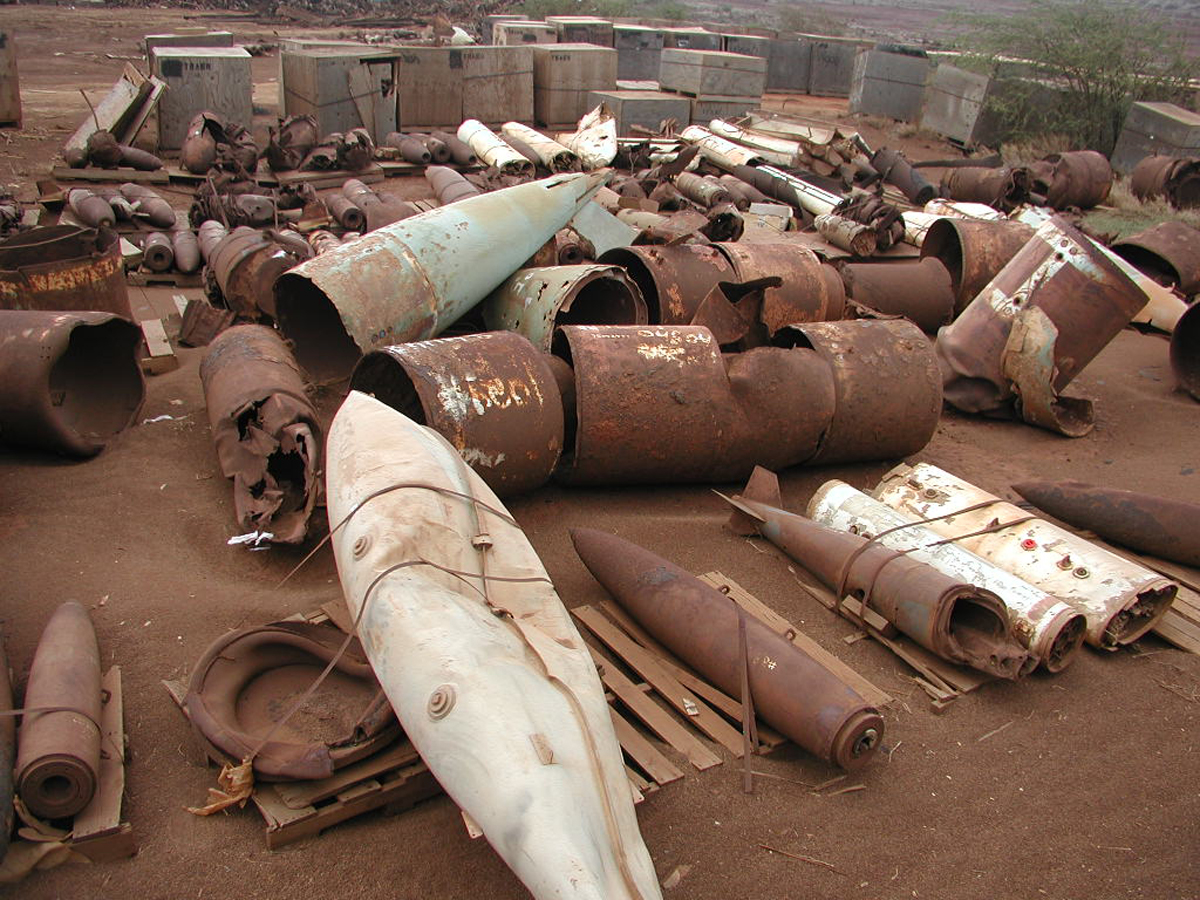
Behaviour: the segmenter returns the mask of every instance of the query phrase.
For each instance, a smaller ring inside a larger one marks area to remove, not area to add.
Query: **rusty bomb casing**
[[[1164,222],[1114,243],[1111,250],[1163,286],[1176,287],[1186,297],[1200,292],[1200,231],[1181,222]]]
[[[146,235],[143,244],[143,266],[153,272],[167,272],[174,266],[174,252],[171,240],[167,235],[161,232],[152,232]]]
[[[735,601],[674,564],[624,539],[591,529],[575,528],[570,531],[576,551],[593,576],[647,632],[715,685],[735,698],[741,694],[742,676],[739,618],[744,616],[748,681],[755,712],[767,723],[817,757],[848,770],[857,770],[871,762],[883,740],[884,718],[851,687],[801,649],[751,615],[741,612]]]
[[[113,438],[132,423],[142,405],[145,387],[138,352],[143,337],[139,327],[111,313],[22,311],[0,311],[0,442],[11,445],[32,447],[78,457],[95,456]]]
[[[13,827],[14,813],[13,799],[14,795],[13,775],[16,747],[15,739],[16,731],[16,719],[12,716],[0,716],[0,864],[5,859]],[[4,635],[0,630],[0,710],[9,710],[14,708],[14,698],[8,662],[4,647]]]
[[[854,304],[884,315],[900,315],[911,321],[927,334],[935,335],[938,329],[952,320],[954,313],[954,294],[952,281],[944,265],[936,258],[930,257],[916,261],[842,263],[836,267],[844,284],[847,297]]]
[[[1089,530],[1103,538],[1136,550],[1195,567],[1200,567],[1200,504],[1133,491],[1099,486],[1077,481],[1045,482],[1032,481],[1012,485],[1013,489],[1030,503],[1054,517],[1077,528]]]
[[[514,331],[524,336],[541,352],[550,352],[553,333],[558,326],[572,324],[615,325],[647,325],[647,310],[638,287],[620,266],[592,264],[585,265],[527,268],[519,270],[492,293],[482,304],[483,319],[489,329]]]
[[[210,424],[222,474],[234,480],[234,504],[237,523],[245,531],[271,532],[276,543],[297,543],[303,540],[319,492],[323,446],[320,425],[304,390],[304,381],[286,345],[273,329],[257,325],[242,325],[225,329],[213,339],[199,367]]]
[[[71,600],[58,607],[44,629],[31,666],[23,703],[24,709],[61,708],[51,712],[25,713],[19,733],[15,773],[16,789],[23,803],[35,816],[49,820],[74,816],[90,803],[97,786],[101,747],[100,717],[101,713],[100,658],[96,636],[88,613],[82,605]]]
[[[32,229],[0,242],[0,309],[19,310],[89,310],[110,312],[128,319],[133,319],[120,249],[120,238],[116,231],[84,229],[73,226],[53,226]]]
[[[1130,177],[1130,188],[1135,197],[1141,200],[1163,197],[1175,208],[1184,209],[1200,206],[1200,158],[1194,157],[1181,158],[1172,156],[1152,155],[1141,160],[1134,169]]]
[[[1028,674],[1038,663],[1013,635],[1004,603],[994,592],[942,572],[902,552],[856,534],[839,531],[748,496],[737,495],[727,500],[734,508],[731,526],[738,534],[756,531],[793,558],[840,597],[852,596],[922,646],[944,659],[982,671],[995,677],[1014,680]]]
[[[195,233],[188,229],[178,229],[170,233],[175,268],[182,273],[189,274],[195,272],[200,268],[202,260],[198,241]]]
[[[1200,401],[1200,304],[1193,304],[1177,322],[1171,337],[1170,351],[1170,361],[1177,384],[1194,398]]]
[[[1061,396],[1062,391],[1148,301],[1147,295],[1093,242],[1059,217],[1051,217],[951,325],[940,331],[935,348],[943,372],[945,399],[965,413],[1017,414],[1026,421],[1073,437],[1088,433],[1095,422],[1091,401]]]
[[[1034,230],[1031,226],[1015,221],[985,221],[956,218],[944,218],[933,223],[926,234],[920,250],[921,258],[936,257],[946,266],[955,289],[955,314],[961,313],[982,290],[1033,236]]]
[[[832,373],[835,389],[834,412],[815,455],[807,461],[815,465],[898,458],[917,452],[927,445],[938,425],[942,406],[941,378],[931,343],[914,324],[906,320],[865,320],[804,323],[783,328],[775,337],[775,345],[811,349],[826,363]]]
[[[1107,200],[1113,179],[1113,171],[1108,159],[1102,154],[1092,149],[1051,154],[1042,163],[1049,167],[1048,178],[1044,176],[1047,185],[1046,202],[1049,207],[1056,210],[1063,210],[1072,207],[1089,210]]]
[[[500,497],[531,490],[547,482],[562,453],[564,420],[560,388],[545,356],[521,335],[503,331],[393,345],[366,355],[353,372],[349,387],[372,395],[417,422],[437,430]]]
[[[437,198],[439,203],[444,206],[469,197],[477,196],[481,193],[478,188],[453,169],[445,166],[428,166],[425,170],[425,178]]]
[[[885,181],[895,186],[914,204],[922,206],[937,195],[935,187],[898,151],[885,147],[875,152],[870,161],[871,167],[878,172]]]
[[[556,355],[574,369],[574,405],[566,410],[566,452],[556,477],[570,484],[709,483],[745,478],[757,463],[782,468],[803,463],[812,457],[834,413],[834,388],[831,369],[812,351],[762,347],[723,357],[711,330],[698,326],[569,326],[559,328],[553,346]]]

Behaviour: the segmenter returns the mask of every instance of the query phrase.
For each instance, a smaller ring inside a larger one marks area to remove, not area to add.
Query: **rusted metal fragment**
[[[481,193],[477,187],[469,182],[453,169],[441,166],[430,166],[425,169],[425,178],[434,192],[439,202],[443,206]]]
[[[579,265],[594,259],[596,255],[595,248],[591,241],[583,237],[574,228],[568,227],[556,232],[554,239],[557,262],[561,265]]]
[[[178,271],[187,274],[193,273],[199,269],[201,264],[201,253],[196,235],[190,230],[185,228],[172,231],[170,235],[175,266]]]
[[[243,760],[253,754],[254,777],[270,781],[326,778],[338,769],[378,751],[396,738],[401,730],[356,639],[339,655],[344,635],[334,628],[298,622],[280,622],[228,632],[210,645],[193,668],[185,703],[192,726],[208,741],[234,759]],[[298,714],[277,729],[277,724],[336,656],[332,672]]]
[[[197,114],[189,123],[180,152],[181,165],[193,174],[204,175],[213,167],[242,174],[254,173],[258,157],[258,150],[251,133],[245,127],[211,111],[204,111]]]
[[[353,372],[350,388],[370,394],[417,422],[437,430],[498,495],[506,496],[534,489],[547,482],[562,452],[565,420],[558,385],[542,354],[525,338],[509,331],[392,345],[366,355]]]
[[[285,343],[273,329],[256,325],[229,327],[214,338],[199,368],[210,424],[222,474],[233,479],[236,521],[244,531],[270,532],[275,543],[298,543],[304,539],[319,490],[323,439],[317,417],[305,393],[303,378]]]
[[[1200,157],[1179,157],[1155,155],[1141,159],[1130,176],[1130,187],[1135,197],[1141,200],[1163,197],[1175,208],[1184,209],[1200,206]]]
[[[1025,482],[1011,486],[1018,494],[1055,518],[1136,550],[1200,568],[1200,504],[1133,491],[1104,487],[1077,481]]]
[[[682,244],[675,246],[636,246],[617,248],[601,255],[599,263],[623,266],[638,286],[647,305],[651,324],[679,325],[691,322],[700,304],[718,282],[739,280],[732,264],[724,253],[712,245]]]
[[[426,165],[432,162],[432,154],[423,142],[413,137],[397,132],[390,132],[384,137],[383,146],[397,149],[405,161],[420,165]]]
[[[813,455],[835,409],[831,371],[815,353],[763,347],[722,358],[717,341],[706,327],[564,326],[557,332],[553,352],[575,369],[574,416],[568,418],[566,432],[567,451],[557,476],[572,484],[608,484],[717,482],[744,478],[756,464],[786,467],[803,463]]]
[[[674,185],[683,195],[703,208],[710,208],[717,205],[730,202],[731,197],[728,191],[717,179],[705,176],[701,176],[688,172],[682,172],[674,178]]]
[[[1170,360],[1174,375],[1179,385],[1196,399],[1200,401],[1200,310],[1200,304],[1193,304],[1176,323],[1171,339],[1170,350]]]
[[[1034,230],[1030,225],[1011,221],[981,221],[953,218],[945,218],[934,223],[927,232],[921,247],[921,258],[935,257],[943,263],[950,274],[955,291],[955,314],[961,313],[982,290],[1033,236]]]
[[[846,295],[855,304],[885,315],[903,316],[913,322],[926,334],[935,334],[939,328],[952,320],[954,312],[954,293],[950,276],[944,265],[937,258],[881,263],[841,263],[837,268],[845,286]]]
[[[349,230],[362,231],[366,225],[366,218],[361,208],[355,204],[352,200],[341,194],[329,194],[324,199],[324,204],[330,216],[344,228]]]
[[[783,550],[840,597],[852,596],[922,646],[946,660],[1014,681],[1036,668],[1037,660],[1014,637],[1003,602],[994,592],[945,574],[903,552],[852,533],[835,530],[756,498],[753,480],[745,493],[728,499],[734,509],[735,524],[745,523]]]
[[[1177,287],[1186,297],[1200,292],[1200,231],[1181,222],[1164,222],[1112,244],[1112,250],[1154,280],[1167,287]]]
[[[715,246],[728,257],[734,268],[735,280],[744,283],[764,278],[779,277],[782,283],[764,290],[758,317],[769,338],[782,327],[799,322],[838,320],[845,315],[845,294],[841,280],[833,268],[822,263],[819,257],[807,248],[785,243],[722,243]]]
[[[1045,204],[1056,210],[1071,208],[1090,209],[1102,203],[1107,199],[1113,180],[1113,172],[1108,159],[1092,149],[1052,154],[1033,167],[1035,182],[1032,189],[1045,197]]]
[[[907,516],[919,519],[931,530],[1075,607],[1087,618],[1087,642],[1093,646],[1109,650],[1130,643],[1153,627],[1169,607],[1179,587],[1159,574],[1116,555],[1064,529],[1036,517],[955,476],[925,462],[913,466],[899,465],[885,476],[873,493],[878,499]]]
[[[733,203],[723,203],[712,207],[707,210],[708,223],[699,229],[699,233],[714,242],[733,242],[739,240],[745,230],[744,220]]]
[[[142,249],[143,253],[143,267],[155,272],[167,272],[174,266],[174,252],[170,238],[161,232],[151,232],[144,240]]]
[[[1048,672],[1059,672],[1076,658],[1086,630],[1086,619],[1074,608],[982,558],[960,547],[877,500],[841,481],[833,480],[821,486],[809,501],[807,515],[820,524],[869,539],[909,555],[912,559],[929,565],[946,575],[994,592],[1004,603],[1014,637],[1036,657]]]
[[[871,762],[882,742],[885,729],[883,717],[847,684],[789,640],[739,608],[733,600],[667,560],[621,538],[590,529],[576,528],[570,532],[576,551],[593,576],[650,635],[720,689],[735,697],[741,695],[743,672],[748,669],[749,693],[755,712],[769,725],[820,759],[853,771]],[[744,626],[745,656],[739,638]]]
[[[942,403],[941,377],[932,345],[916,325],[904,319],[791,324],[776,334],[774,341],[778,346],[812,348],[830,368],[836,388],[836,398],[832,419],[810,464],[825,464],[898,458],[914,453],[927,445],[938,425]]]
[[[0,716],[0,864],[4,861],[8,849],[10,836],[13,829],[14,811],[13,800],[14,796],[13,775],[16,747],[15,743],[16,721],[14,716]],[[4,634],[0,630],[0,710],[7,710],[15,708],[11,679],[11,674],[4,646]]]
[[[879,173],[883,180],[895,186],[913,203],[923,205],[936,196],[937,192],[935,188],[907,159],[901,152],[885,147],[875,152],[870,161],[871,167]]]
[[[461,166],[474,166],[478,164],[479,160],[474,150],[466,142],[461,140],[455,135],[446,132],[434,131],[430,136],[444,144],[450,152],[454,163]]]
[[[834,246],[860,257],[873,256],[877,248],[877,232],[869,226],[835,214],[827,214],[816,217],[813,224],[822,238]]]
[[[761,301],[761,291],[767,287],[778,286],[782,279],[772,278],[744,284],[719,282],[700,305],[690,324],[708,328],[719,345],[726,347],[740,343],[746,338],[754,324],[754,315]],[[760,295],[753,300],[754,312],[739,306],[739,302],[754,294]]]
[[[269,141],[264,155],[271,170],[276,172],[296,170],[319,140],[318,126],[316,120],[313,116],[305,114],[288,116],[280,122],[278,129],[273,126],[268,128]]]
[[[318,255],[342,244],[342,239],[328,230],[322,229],[317,229],[308,234],[308,242],[314,254]]]
[[[982,203],[995,208],[1009,211],[1029,201],[1032,177],[1029,169],[1022,167],[989,168],[983,167],[964,167],[950,170],[942,181],[942,194],[953,201]]]
[[[184,345],[194,347],[207,346],[216,335],[232,325],[234,318],[233,310],[215,308],[206,298],[194,298],[189,300],[182,317],[179,340]]]
[[[80,221],[90,228],[98,228],[102,226],[113,226],[116,221],[116,214],[108,200],[101,196],[87,189],[81,188],[75,188],[68,191],[67,201],[71,210]]]
[[[964,412],[1021,417],[1033,423],[1075,437],[1088,432],[1093,421],[1090,401],[1060,397],[1064,388],[1146,303],[1147,295],[1091,241],[1062,219],[1053,217],[1044,222],[1028,242],[954,322],[939,333],[935,349],[945,374],[945,399]]]
[[[23,704],[26,709],[56,708],[53,712],[26,713],[19,732],[15,774],[16,791],[29,811],[43,820],[72,817],[88,805],[96,791],[101,751],[100,715],[101,711],[100,658],[96,636],[87,610],[72,600],[59,606],[45,627],[32,662]]]
[[[294,344],[298,361],[313,378],[345,377],[363,353],[378,347],[438,335],[496,288],[569,222],[607,177],[604,172],[586,175],[567,174],[466,199],[390,225],[296,267],[276,281],[279,327]]]
[[[273,286],[280,275],[311,255],[311,250],[303,240],[289,241],[286,236],[269,229],[259,230],[244,226],[240,226],[219,239],[209,254],[208,263],[227,305],[243,318],[256,319],[265,316],[275,317]]]
[[[137,353],[143,337],[139,328],[129,321],[107,312],[0,311],[0,442],[38,448],[85,458],[99,453],[107,443],[132,423],[144,400],[144,384]]]
[[[834,213],[843,218],[870,227],[874,233],[877,249],[882,251],[903,240],[905,233],[905,223],[899,208],[879,197],[864,193],[852,193],[828,212],[813,212],[819,216]]]
[[[639,289],[622,267],[596,264],[521,269],[502,284],[482,304],[483,319],[489,329],[513,331],[522,335],[541,351],[549,353],[554,330],[560,325],[573,324],[609,325],[647,325],[647,310]]]

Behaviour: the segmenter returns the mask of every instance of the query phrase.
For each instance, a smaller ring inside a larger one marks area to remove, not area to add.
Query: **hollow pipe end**
[[[848,771],[855,771],[867,765],[874,757],[882,744],[885,731],[885,723],[881,715],[874,708],[865,708],[853,714],[842,726],[832,741],[829,755],[830,761]]]
[[[94,771],[77,757],[62,753],[42,755],[27,765],[18,775],[17,790],[21,799],[32,814],[45,819],[58,819],[71,817],[82,811],[90,802],[96,790],[96,776]]]

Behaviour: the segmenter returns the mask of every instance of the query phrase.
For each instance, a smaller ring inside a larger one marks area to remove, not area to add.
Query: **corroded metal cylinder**
[[[647,245],[615,248],[601,255],[598,262],[623,266],[640,289],[647,306],[651,324],[680,325],[690,324],[701,303],[718,282],[739,280],[734,267],[725,254],[712,245],[682,244],[674,246]]]
[[[109,441],[132,423],[144,400],[144,382],[137,355],[143,334],[132,322],[108,313],[88,312],[0,311],[0,442],[39,448],[85,458],[99,453]]]
[[[479,161],[475,152],[466,142],[461,140],[455,135],[440,131],[431,132],[431,137],[443,143],[450,152],[453,162],[457,165],[466,167],[478,165]]]
[[[181,229],[170,232],[175,268],[186,275],[199,270],[201,263],[201,254],[196,235],[188,229]]]
[[[919,206],[924,204],[935,197],[937,192],[933,185],[898,151],[885,147],[875,152],[870,161],[871,167],[879,172],[884,181],[894,185],[912,202]]]
[[[740,697],[745,672],[754,711],[767,723],[819,758],[852,771],[869,763],[882,743],[884,728],[883,716],[838,676],[755,617],[741,611],[736,602],[674,564],[624,539],[591,529],[577,528],[570,531],[575,548],[587,568],[630,616],[656,640],[730,696]],[[745,663],[739,638],[744,623]]]
[[[1099,152],[1092,150],[1080,150],[1049,155],[1044,161],[1053,168],[1045,198],[1048,206],[1058,211],[1071,207],[1090,209],[1102,203],[1107,199],[1113,180],[1113,171],[1108,159]]]
[[[52,711],[26,713],[20,728],[16,764],[16,790],[25,806],[36,816],[49,820],[74,816],[90,803],[97,786],[101,748],[100,717],[101,713],[100,658],[95,632],[86,609],[74,600],[59,606],[45,627],[31,666],[23,707],[27,709],[57,708]]]
[[[343,240],[331,232],[323,229],[316,229],[308,235],[308,241],[314,254],[318,255],[340,245]]]
[[[955,321],[940,332],[936,344],[938,360],[944,371],[946,400],[965,412],[999,414],[1017,411],[1027,422],[1072,436],[1086,434],[1095,422],[1090,401],[1059,396],[1063,390],[1147,302],[1147,295],[1092,241],[1057,216],[1044,222],[1028,242]]]
[[[1087,619],[1087,642],[1096,647],[1109,650],[1131,643],[1154,626],[1170,606],[1178,587],[1161,575],[1114,554],[1069,531],[1035,517],[989,493],[934,466],[922,462],[916,466],[900,465],[887,474],[873,492],[878,499],[905,515],[926,521],[927,528],[1077,608]]]
[[[275,280],[299,261],[296,255],[290,253],[260,230],[240,225],[225,236],[214,248],[208,262],[228,306],[240,316],[255,319],[264,314],[273,316],[274,310],[270,305],[274,298],[272,291]]]
[[[166,234],[159,232],[152,232],[146,236],[143,245],[143,266],[153,272],[167,272],[174,266],[174,252],[171,240]]]
[[[1195,527],[1200,520],[1200,504],[1178,499],[1072,481],[1055,482],[1026,482],[1013,485],[1013,489],[1028,501],[1057,519],[1133,549],[1195,567],[1200,567],[1200,531]]]
[[[16,729],[15,718],[11,716],[0,716],[0,864],[5,859],[13,827],[14,807],[13,770],[15,758],[15,737]],[[10,671],[4,647],[4,634],[0,631],[0,710],[14,709],[14,698],[12,688]]]
[[[779,346],[811,348],[825,361],[833,373],[836,395],[833,417],[811,464],[826,464],[898,458],[914,453],[926,446],[936,430],[942,406],[941,376],[932,344],[912,322],[899,320],[866,320],[795,324],[778,332],[774,341]]]
[[[428,134],[416,133],[411,133],[411,136],[416,138],[422,142],[430,153],[432,162],[437,165],[443,165],[451,161],[452,155],[449,148],[446,143]]]
[[[1033,228],[1022,223],[1009,221],[980,221],[964,219],[946,218],[936,222],[928,229],[921,247],[921,258],[934,257],[940,260],[949,272],[955,291],[955,312],[960,314],[975,297],[1017,253],[1033,235]]]
[[[707,328],[696,326],[564,326],[556,333],[554,353],[574,368],[574,415],[568,414],[566,431],[567,451],[557,477],[572,484],[608,484],[717,482],[745,477],[758,464],[786,468],[812,458],[834,412],[833,381],[829,368],[815,353],[763,347],[722,358],[716,339]]]
[[[820,487],[810,500],[806,511],[808,516],[820,524],[871,539],[929,565],[950,576],[992,591],[1004,602],[1014,635],[1051,673],[1060,671],[1076,658],[1084,637],[1086,619],[1071,606],[952,542],[945,542],[942,537],[877,500],[841,481],[833,480]]]
[[[273,329],[256,325],[243,325],[225,329],[212,341],[199,369],[210,425],[222,473],[234,481],[235,514],[240,527],[247,531],[272,532],[274,542],[295,543],[302,541],[319,492],[323,449],[320,425],[304,390],[304,381],[287,346]]]
[[[0,308],[14,310],[89,310],[110,312],[128,319],[133,319],[120,249],[120,238],[114,231],[81,229],[71,225],[32,229],[0,242]]]
[[[531,490],[547,482],[562,452],[564,423],[562,402],[555,376],[538,350],[526,338],[508,331],[392,345],[364,356],[351,377],[350,389],[370,394],[419,423],[440,432],[498,495],[507,496]]]
[[[112,206],[107,199],[89,190],[82,188],[73,188],[68,193],[67,200],[71,210],[78,219],[90,228],[98,228],[102,226],[111,226],[115,224],[117,218]]]
[[[877,231],[872,227],[835,214],[817,215],[813,224],[820,236],[834,246],[858,257],[868,257],[875,254],[877,247]]]
[[[845,315],[845,292],[841,279],[833,268],[822,263],[819,257],[809,249],[788,243],[735,243],[713,244],[727,257],[734,267],[735,281],[748,282],[770,277],[782,278],[780,286],[766,288],[763,292],[758,318],[772,336],[782,327],[799,322],[839,320]]]
[[[1200,292],[1200,231],[1181,222],[1164,222],[1114,243],[1111,250],[1162,285],[1178,288],[1183,295],[1190,296]]]
[[[638,287],[620,266],[595,264],[521,269],[491,294],[482,304],[483,319],[489,329],[513,331],[522,335],[541,351],[549,353],[554,332],[558,326],[570,324],[613,325],[647,325],[647,310]]]
[[[360,231],[364,229],[366,224],[366,218],[361,208],[352,200],[342,194],[330,194],[323,199],[329,215],[344,228],[349,230]]]
[[[683,172],[675,176],[674,183],[676,188],[686,197],[704,208],[708,208],[731,201],[730,193],[717,179],[701,176],[688,172]]]
[[[1008,167],[994,168],[973,166],[953,169],[947,172],[942,183],[943,195],[953,201],[980,203],[1000,209],[1011,210],[1029,200],[1031,180],[1029,170],[1023,167],[1012,168]]]
[[[1195,399],[1200,401],[1200,304],[1193,304],[1176,323],[1171,339],[1170,350],[1170,361],[1177,383]]]
[[[396,132],[390,132],[384,137],[383,145],[399,150],[402,157],[405,161],[419,165],[428,165],[432,160],[432,154],[423,142],[413,137]]]
[[[1195,157],[1179,158],[1171,156],[1154,155],[1141,159],[1130,176],[1130,187],[1134,196],[1140,200],[1163,197],[1174,207],[1184,209],[1200,206],[1200,158]]]
[[[926,334],[935,334],[940,327],[950,322],[954,313],[954,295],[952,282],[944,265],[937,258],[926,258],[918,261],[907,261],[871,263],[844,263],[838,266],[848,298],[856,304],[882,314],[903,316],[913,322]]]
[[[228,229],[220,222],[213,220],[207,220],[198,227],[198,244],[202,257],[206,264],[210,263],[217,247],[229,233]]]
[[[446,205],[481,193],[478,188],[453,169],[442,166],[428,166],[425,171],[425,177],[438,200],[441,205]]]
[[[143,217],[152,225],[159,228],[170,228],[176,224],[177,218],[175,211],[165,200],[152,189],[146,186],[132,183],[125,183],[120,186],[121,194],[131,203],[136,205],[137,214]]]

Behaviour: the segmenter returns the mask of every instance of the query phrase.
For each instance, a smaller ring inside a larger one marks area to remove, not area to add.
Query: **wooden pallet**
[[[203,272],[183,273],[174,271],[162,272],[154,272],[143,268],[127,272],[126,278],[129,284],[140,287],[159,285],[183,288],[204,286]]]
[[[387,178],[402,176],[423,175],[427,165],[414,163],[404,160],[391,160],[377,159],[376,162],[380,167]],[[439,165],[462,173],[480,171],[486,167],[480,164],[465,166],[450,162],[440,164],[432,163],[428,165]]]
[[[373,163],[366,168],[357,172],[346,170],[297,171],[276,173],[277,182],[281,187],[285,186],[305,184],[309,185],[315,190],[341,187],[347,179],[356,179],[366,185],[379,183],[385,180],[384,169],[377,163]]]
[[[146,171],[129,168],[103,169],[99,168],[82,168],[78,169],[62,166],[52,167],[51,175],[57,181],[76,181],[110,183],[165,184],[169,183],[170,179],[166,168],[152,171]]]

